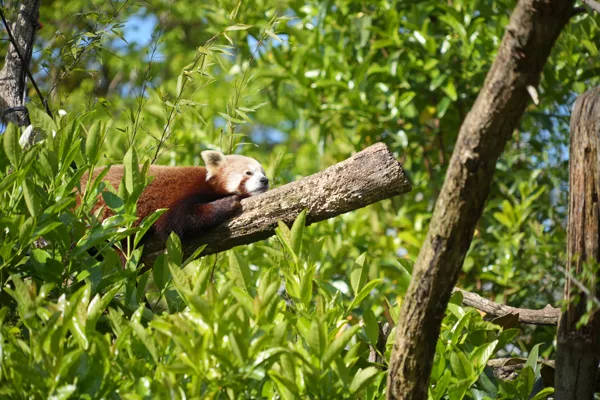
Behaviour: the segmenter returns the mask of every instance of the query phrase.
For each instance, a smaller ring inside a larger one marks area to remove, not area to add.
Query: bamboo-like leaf
[[[36,186],[34,182],[28,178],[23,181],[23,193],[26,205],[31,215],[35,217],[39,217],[42,213],[41,204],[41,200],[38,195],[36,191]]]
[[[301,252],[302,243],[302,239],[306,222],[307,209],[304,209],[298,216],[295,220],[290,231],[290,238],[291,248],[294,254],[299,256]]]
[[[360,328],[360,325],[355,325],[346,329],[337,337],[336,337],[328,347],[323,357],[323,364],[328,365],[341,353],[348,343],[354,336]]]
[[[369,265],[365,264],[366,252],[364,252],[356,259],[352,267],[350,274],[350,281],[352,289],[355,294],[359,293],[364,286],[366,282],[368,274],[368,266]]]
[[[251,283],[251,275],[249,267],[245,259],[238,255],[234,250],[229,250],[229,267],[232,279],[235,281],[236,285],[243,289],[248,294],[250,289]]]
[[[356,296],[348,308],[348,312],[352,310],[360,304],[370,293],[376,286],[382,282],[382,279],[375,279],[366,284],[363,288]]]
[[[235,25],[226,27],[225,30],[226,32],[233,31],[246,30],[252,27],[252,25],[241,24],[237,24]]]
[[[378,368],[370,366],[362,370],[355,376],[350,385],[350,391],[355,394],[359,393],[365,387],[375,378],[378,373],[383,373]]]
[[[19,135],[18,128],[12,123],[7,125],[6,129],[2,136],[3,136],[3,143],[4,151],[12,165],[16,168],[18,166],[22,151],[22,150],[19,144]]]
[[[102,143],[103,135],[103,128],[101,122],[95,122],[91,127],[89,131],[86,139],[85,148],[85,153],[88,160],[91,164],[95,164],[97,162],[99,155],[99,151]]]
[[[379,327],[374,313],[371,308],[364,310],[363,315],[363,320],[365,324],[365,332],[372,346],[376,346],[379,336]]]
[[[139,226],[139,230],[136,233],[134,241],[134,247],[137,247],[139,243],[145,234],[160,217],[164,213],[169,209],[159,209],[154,212],[143,219]]]

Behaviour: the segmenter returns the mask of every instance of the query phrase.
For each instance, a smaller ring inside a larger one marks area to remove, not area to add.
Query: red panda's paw
[[[242,197],[238,195],[233,195],[221,199],[217,201],[222,208],[228,213],[233,213],[238,211],[241,210],[242,206],[241,205],[241,201]]]
[[[241,201],[243,197],[239,195],[232,195],[234,196],[230,196],[232,200],[232,208],[233,210],[238,211],[242,209]]]

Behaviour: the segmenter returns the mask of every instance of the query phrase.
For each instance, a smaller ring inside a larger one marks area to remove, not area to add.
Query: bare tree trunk
[[[208,244],[202,255],[224,251],[238,245],[247,244],[273,236],[278,220],[290,225],[303,210],[307,209],[307,225],[333,217],[374,203],[410,191],[411,185],[400,164],[386,146],[382,143],[378,143],[365,149],[349,158],[318,173],[269,191],[263,194],[242,200],[243,209],[241,214],[196,240],[183,242],[185,254],[192,254],[201,244]],[[144,257],[145,265],[150,265],[159,253],[155,252],[165,247],[163,242],[156,241],[143,244],[147,253]]]
[[[593,399],[596,386],[596,376],[600,359],[599,337],[600,329],[600,314],[594,313],[587,324],[577,329],[577,324],[586,311],[586,307],[589,301],[597,295],[596,282],[599,276],[597,263],[599,259],[600,239],[600,221],[598,195],[600,188],[600,88],[596,88],[581,95],[575,104],[571,120],[569,195],[568,249],[567,271],[564,298],[569,303],[560,320],[557,338],[558,343],[555,376],[556,391],[555,398],[561,400],[578,400]]]
[[[10,28],[14,40],[19,48],[15,48],[11,43],[5,58],[5,63],[0,73],[0,108],[2,112],[2,119],[13,123],[19,126],[29,125],[29,117],[25,107],[27,70],[29,66],[35,33],[38,26],[38,19],[41,0],[22,0],[15,17],[15,21]]]
[[[542,69],[555,41],[571,14],[574,0],[520,0],[512,14],[497,55],[476,101],[461,127],[443,186],[436,204],[428,233],[414,268],[411,283],[403,303],[390,365],[387,398],[392,399],[427,399],[429,380],[435,348],[446,307],[472,239],[474,228],[482,212],[493,176],[496,162],[511,134],[516,127],[529,101],[528,87],[535,88],[539,82]]]

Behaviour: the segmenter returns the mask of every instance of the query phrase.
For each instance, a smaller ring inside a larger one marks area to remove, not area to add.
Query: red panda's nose
[[[261,176],[260,183],[261,183],[265,185],[269,183],[269,182],[268,178],[263,176],[262,178]]]

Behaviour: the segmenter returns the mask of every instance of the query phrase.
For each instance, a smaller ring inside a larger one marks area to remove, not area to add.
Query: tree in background
[[[1,226],[0,265],[3,345],[0,392],[14,396],[109,396],[117,391],[124,396],[277,397],[380,398],[385,392],[385,372],[395,334],[390,334],[426,233],[460,127],[484,81],[514,6],[513,2],[454,1],[447,5],[436,2],[222,2],[213,5],[158,1],[43,1],[30,68],[55,117],[47,118],[38,99],[29,91],[29,117],[44,139],[26,151],[15,145],[22,132],[7,124],[0,153]],[[132,227],[136,192],[145,182],[135,171],[136,159],[164,164],[199,165],[201,150],[214,147],[259,158],[277,186],[321,170],[380,140],[400,158],[414,186],[411,193],[302,230],[279,227],[277,238],[213,256],[183,260],[177,238],[170,239],[168,252],[142,273],[138,252],[130,248],[123,271],[110,245],[145,229]],[[458,282],[460,286],[500,303],[532,309],[559,303],[563,282],[566,205],[568,116],[576,95],[597,82],[597,16],[580,12],[572,17],[554,47],[537,88],[540,104],[528,106],[512,140],[496,164],[497,173]],[[452,298],[441,327],[430,381],[432,398],[529,398],[535,382],[551,385],[534,361],[554,358],[554,328],[484,321],[475,310],[461,306],[460,294]],[[89,213],[96,194],[104,189],[100,182],[92,183],[83,206],[73,211],[70,194],[79,174],[94,166],[125,161],[136,184],[109,197],[118,217],[102,225]],[[528,357],[531,361],[515,380],[494,376],[490,357]],[[11,21],[18,16],[17,2],[6,3],[3,9]],[[91,258],[85,250],[98,246],[103,260]],[[48,244],[35,248],[41,236]],[[73,159],[80,169],[68,168]]]

